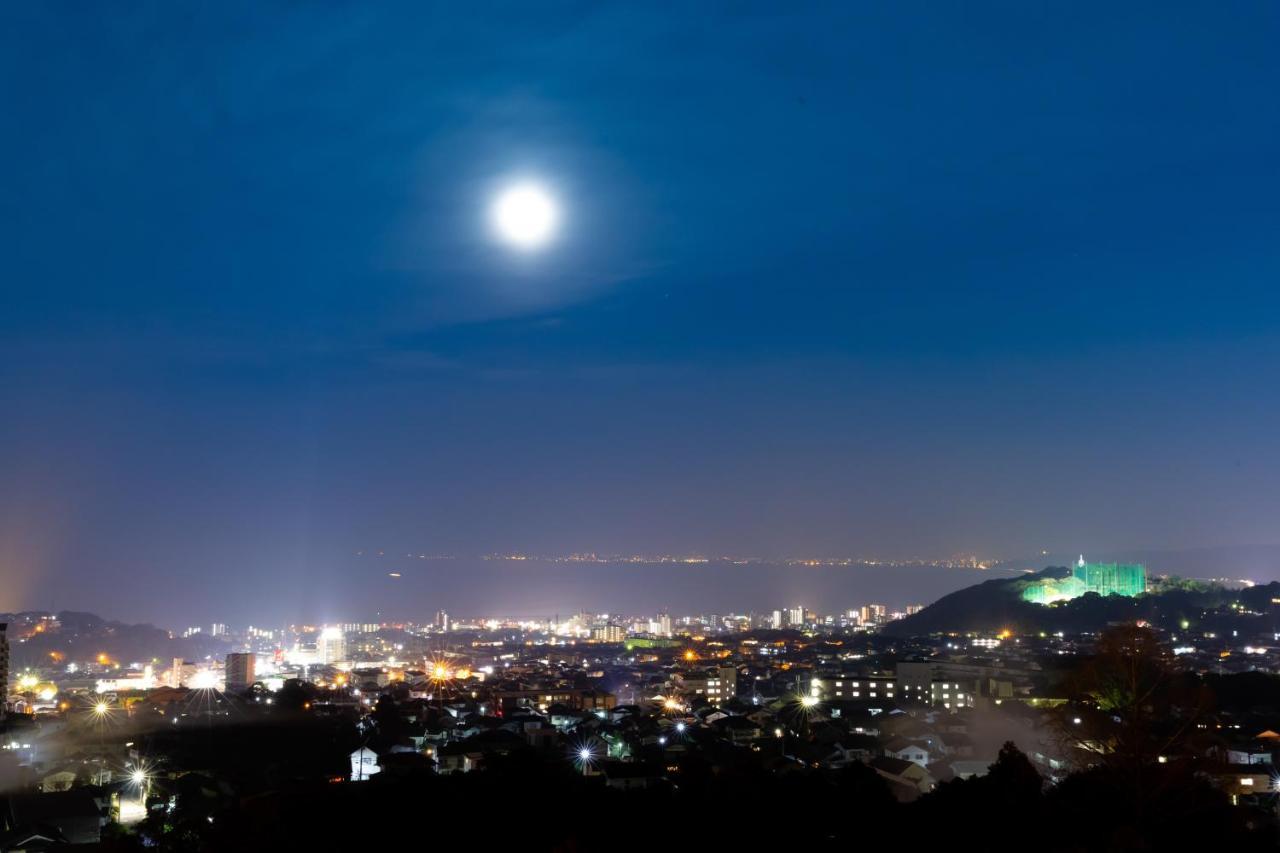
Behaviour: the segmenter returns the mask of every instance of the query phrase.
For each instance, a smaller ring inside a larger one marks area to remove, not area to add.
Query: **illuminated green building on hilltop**
[[[1073,599],[1090,592],[1094,592],[1104,596],[1112,594],[1133,597],[1146,592],[1146,570],[1143,564],[1087,563],[1082,556],[1073,566],[1071,575],[1065,578],[1046,578],[1029,583],[1021,592],[1022,598],[1028,602],[1044,604]]]

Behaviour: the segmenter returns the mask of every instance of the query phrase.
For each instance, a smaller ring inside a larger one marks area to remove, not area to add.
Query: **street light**
[[[575,764],[579,766],[584,774],[588,772],[595,758],[595,755],[590,744],[584,744],[574,749],[573,753]]]

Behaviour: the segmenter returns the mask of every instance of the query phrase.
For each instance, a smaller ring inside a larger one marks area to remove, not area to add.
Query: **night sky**
[[[631,4],[91,4],[9,3],[0,14],[4,249],[0,257],[0,609],[70,607],[160,623],[427,614],[436,607],[515,606],[536,586],[540,601],[609,607],[611,579],[541,570],[497,584],[467,571],[470,557],[496,551],[908,557],[1005,556],[1276,543],[1280,509],[1280,50],[1280,8],[1273,3],[841,4]],[[496,241],[486,217],[496,192],[518,180],[538,180],[562,205],[560,230],[541,251],[520,251]],[[712,581],[666,575],[673,612]],[[354,554],[379,550],[459,556],[396,566]],[[851,575],[848,606],[865,599]]]

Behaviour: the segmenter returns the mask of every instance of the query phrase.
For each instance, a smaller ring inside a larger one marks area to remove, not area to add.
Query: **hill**
[[[174,637],[169,631],[147,624],[133,624],[108,620],[91,613],[63,611],[55,615],[41,610],[0,614],[0,622],[7,622],[10,645],[11,668],[15,670],[30,666],[46,665],[53,661],[91,661],[101,654],[111,660],[124,663],[155,660],[167,662],[176,657],[194,659],[209,654],[224,654],[228,647],[223,640],[206,635],[195,635],[189,638]]]
[[[1273,599],[1280,599],[1280,582],[1233,590],[1216,584],[1167,579],[1157,580],[1154,591],[1135,597],[1089,593],[1072,600],[1043,605],[1023,601],[1020,593],[1029,583],[1044,577],[1063,577],[1069,570],[1062,567],[1051,567],[1021,577],[994,579],[949,594],[915,614],[885,626],[881,632],[889,636],[918,636],[937,633],[992,632],[1008,629],[1016,633],[1057,632],[1075,633],[1097,631],[1111,623],[1143,620],[1167,630],[1239,631],[1241,636],[1275,632],[1280,626]]]

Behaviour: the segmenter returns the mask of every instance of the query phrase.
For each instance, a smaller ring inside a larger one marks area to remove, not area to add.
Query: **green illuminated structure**
[[[1146,569],[1142,564],[1086,563],[1082,555],[1072,568],[1072,574],[1064,579],[1047,578],[1030,583],[1021,592],[1022,598],[1029,602],[1043,604],[1072,599],[1093,591],[1101,595],[1118,595],[1133,597],[1146,592]]]
[[[1145,566],[1137,564],[1097,563],[1085,563],[1082,556],[1073,569],[1073,575],[1084,583],[1086,592],[1097,592],[1101,595],[1115,594],[1130,597],[1138,596],[1146,591],[1146,573]]]

